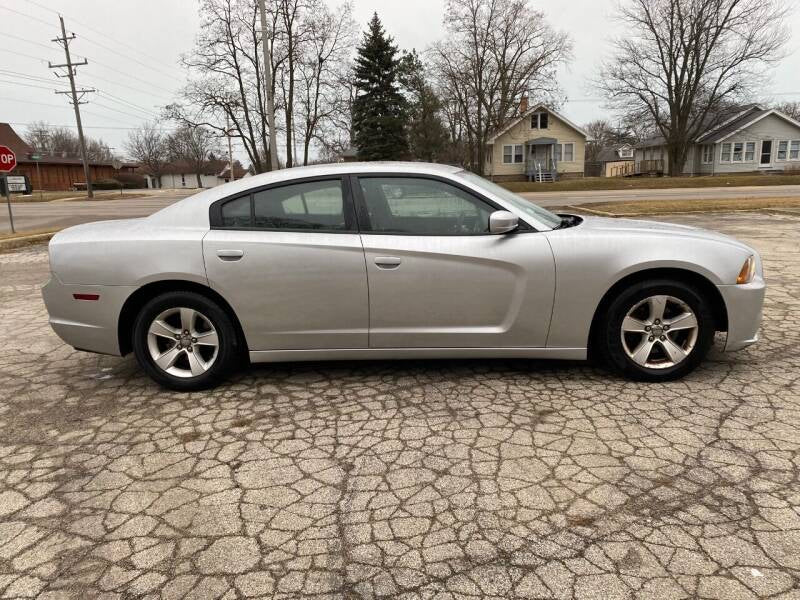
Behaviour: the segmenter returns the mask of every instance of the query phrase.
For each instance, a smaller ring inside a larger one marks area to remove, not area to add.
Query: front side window
[[[733,144],[733,159],[732,157],[733,162],[742,162],[743,158],[743,143],[739,142]]]
[[[780,141],[778,145],[777,158],[779,160],[787,160],[788,145],[788,141]]]
[[[391,233],[436,236],[488,234],[489,215],[494,211],[493,207],[465,191],[447,183],[431,179],[396,177],[360,177],[359,181],[369,219],[371,231],[377,233]]]
[[[723,143],[721,146],[721,155],[720,162],[731,162],[731,143]]]
[[[563,145],[564,152],[564,156],[563,160],[566,162],[570,162],[574,161],[574,143],[567,143]]]
[[[800,159],[800,140],[792,140],[790,148],[790,160],[796,160]]]
[[[554,152],[554,156],[556,161],[559,162],[562,160],[562,144],[555,144]]]
[[[350,229],[346,222],[341,180],[330,180],[305,182],[262,190],[227,201],[221,206],[221,223],[223,227],[256,228],[270,230],[311,230],[342,231]]]
[[[710,164],[713,160],[713,145],[707,144],[702,146],[702,162],[705,164]]]
[[[745,162],[753,162],[755,153],[755,142],[747,142],[745,149]]]

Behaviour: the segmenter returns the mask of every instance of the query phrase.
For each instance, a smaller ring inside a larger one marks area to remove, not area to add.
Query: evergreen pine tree
[[[362,43],[357,50],[354,73],[354,82],[356,93],[352,108],[353,136],[360,160],[400,160],[408,157],[408,143],[406,133],[406,104],[397,84],[400,62],[397,56],[398,50],[391,37],[386,35],[376,12],[369,24]]]

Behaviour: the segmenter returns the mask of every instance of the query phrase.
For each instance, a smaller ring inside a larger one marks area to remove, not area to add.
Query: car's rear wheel
[[[135,356],[142,367],[157,383],[174,390],[185,391],[204,389],[218,384],[236,364],[236,331],[231,320],[224,310],[214,302],[202,295],[192,292],[167,292],[152,299],[143,306],[134,323],[133,342]]]
[[[622,374],[637,380],[662,381],[680,378],[695,369],[712,345],[715,328],[713,313],[708,301],[700,291],[686,283],[670,280],[654,280],[639,283],[623,291],[610,304],[602,323],[600,343],[607,362]]]

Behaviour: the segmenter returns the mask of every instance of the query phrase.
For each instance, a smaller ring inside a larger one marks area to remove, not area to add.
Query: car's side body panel
[[[552,307],[555,275],[551,250],[545,238],[535,233],[521,233],[509,235],[445,236],[424,236],[362,235],[369,279],[370,329],[370,348],[436,347],[543,347],[546,341]],[[399,265],[386,267],[380,264],[388,256],[398,259]]]
[[[203,241],[203,250],[210,285],[226,299],[237,313],[251,351],[287,349],[356,348],[367,347],[369,319],[367,283],[363,252],[359,235],[355,233],[340,233],[224,230],[215,229],[208,232]],[[243,252],[241,259],[233,260],[218,255],[228,249]]]
[[[658,230],[666,227],[657,223],[600,219],[586,219],[585,223],[575,228],[545,232],[555,257],[557,286],[550,332],[547,347],[586,347],[592,320],[599,303],[609,289],[628,275],[652,269],[677,269],[696,273],[717,286],[735,283],[738,269],[752,251],[733,239],[686,227],[670,226],[669,235],[657,236]]]

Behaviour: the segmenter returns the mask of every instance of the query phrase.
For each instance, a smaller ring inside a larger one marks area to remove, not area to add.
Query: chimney
[[[521,96],[519,106],[519,111],[520,115],[524,114],[528,109],[528,97],[527,93],[526,93]]]

